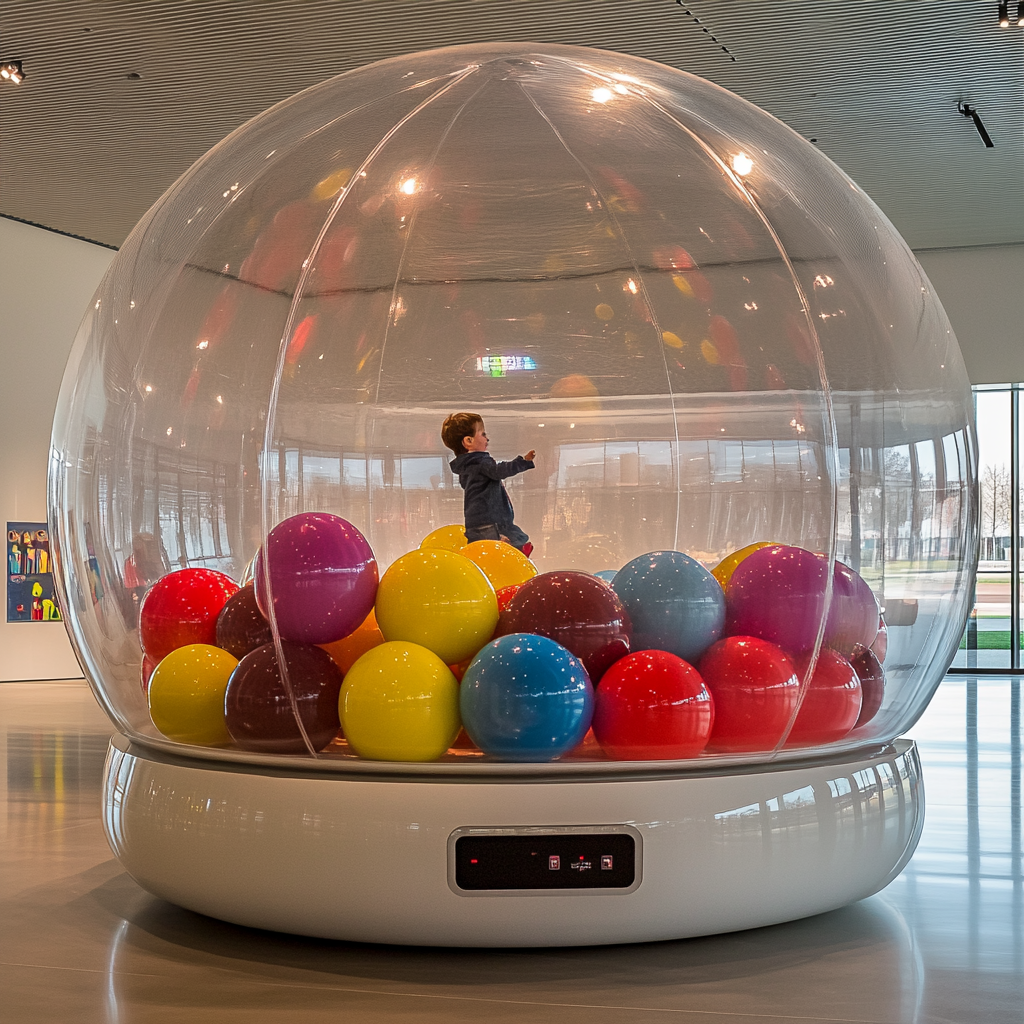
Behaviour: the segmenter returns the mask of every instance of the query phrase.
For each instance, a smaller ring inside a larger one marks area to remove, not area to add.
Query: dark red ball
[[[778,745],[796,709],[800,692],[799,678],[792,662],[782,649],[770,642],[749,636],[732,636],[719,641],[710,647],[700,661],[698,669],[714,701],[715,717],[707,750],[719,752],[770,751]]]
[[[878,625],[878,632],[875,639],[870,648],[880,663],[884,663],[887,652],[887,648],[888,632],[884,617],[880,615]]]
[[[786,743],[786,747],[818,745],[837,741],[850,732],[856,723],[862,707],[862,687],[856,672],[848,660],[833,649],[822,647],[795,721]],[[796,659],[795,666],[801,679],[805,678],[812,652],[805,652]]]
[[[871,721],[880,709],[884,693],[885,676],[881,662],[872,649],[863,652],[851,663],[861,682],[863,699],[860,713],[854,728],[857,728]]]
[[[877,602],[871,589],[860,574],[839,560],[834,563],[832,594],[822,643],[848,658],[871,646],[878,634],[880,614]]]
[[[544,636],[560,644],[581,660],[591,680],[595,685],[611,665],[629,653],[631,627],[627,613],[615,592],[601,581],[588,573],[573,571],[561,571],[540,574],[523,583],[501,616],[495,636],[523,633]]]
[[[145,595],[140,610],[140,638],[144,652],[158,662],[175,649],[197,643],[216,645],[216,624],[218,616],[228,600],[239,588],[234,581],[222,573],[204,568],[186,568],[165,575],[154,584]]]
[[[267,644],[247,654],[239,663],[229,679],[225,695],[225,709],[227,729],[236,745],[245,750],[263,753],[290,754],[308,753],[297,723],[291,700],[283,681],[274,644]],[[329,654],[320,647],[283,641],[288,681],[306,733],[314,751],[323,750],[341,730],[338,704],[343,675]]]
[[[257,603],[254,584],[250,582],[231,596],[219,614],[216,624],[216,645],[239,659],[259,647],[272,642],[271,627],[260,611]]]
[[[701,676],[692,665],[670,652],[647,650],[628,655],[613,664],[605,673],[597,692],[592,729],[603,750],[611,757],[624,760],[682,759],[696,757],[707,745],[714,719],[714,704]]]

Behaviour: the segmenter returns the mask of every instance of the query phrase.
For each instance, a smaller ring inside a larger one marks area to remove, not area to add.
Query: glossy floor
[[[921,746],[928,805],[927,824],[918,852],[904,873],[885,892],[846,909],[792,924],[706,939],[626,947],[531,951],[397,949],[306,940],[229,926],[164,904],[140,890],[109,855],[98,820],[99,778],[109,727],[82,683],[1,684],[0,695],[0,1022],[245,1022],[249,1024],[334,1021],[358,1024],[506,1021],[560,1024],[636,1024],[659,1021],[742,1022],[1024,1022],[1024,879],[1021,861],[1020,682],[954,677],[945,682],[913,734]]]

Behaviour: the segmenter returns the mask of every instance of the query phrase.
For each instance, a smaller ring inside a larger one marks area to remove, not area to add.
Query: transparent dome
[[[879,744],[902,733],[922,713],[961,637],[975,570],[975,443],[969,382],[949,322],[914,256],[874,204],[818,150],[766,113],[702,79],[638,58],[574,47],[500,44],[445,48],[366,66],[303,92],[245,124],[196,163],[150,210],[119,252],[86,315],[65,374],[53,431],[49,513],[67,625],[91,685],[118,729],[138,741],[203,757],[386,772],[416,760],[439,772],[613,771],[646,759],[673,770],[717,761],[762,762]],[[534,469],[513,462],[504,483],[529,561],[502,540],[505,524],[464,550],[464,493],[440,426],[452,412],[478,414],[499,464],[535,450]],[[227,598],[256,572],[256,591],[235,617],[240,649],[208,630]],[[184,627],[205,614],[207,634]]]

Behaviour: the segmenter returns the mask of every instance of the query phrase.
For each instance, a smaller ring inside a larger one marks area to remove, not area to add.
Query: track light
[[[20,60],[9,60],[5,61],[0,61],[0,78],[11,81],[14,84],[20,84],[26,77]]]
[[[984,144],[988,148],[994,148],[994,144],[981,119],[977,110],[966,103],[958,103],[958,111],[966,118],[972,119]]]
[[[1002,0],[998,6],[999,25],[1003,28],[1009,27],[1008,0]]]

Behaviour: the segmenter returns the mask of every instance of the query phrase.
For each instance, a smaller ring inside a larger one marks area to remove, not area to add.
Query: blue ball
[[[592,574],[606,582],[611,582],[617,574],[618,570],[602,570]]]
[[[526,762],[549,761],[570,751],[581,742],[590,726],[594,702],[593,687],[581,661],[553,639],[519,632],[495,639],[482,649],[467,668],[460,687],[460,710],[465,731],[477,746],[487,754],[507,760]]]
[[[627,563],[616,575],[611,585],[628,612],[633,628],[631,650],[659,649],[670,652],[694,665],[707,649],[722,636],[726,613],[725,597],[720,585],[713,575],[693,558],[679,551],[657,551],[640,556]]]

